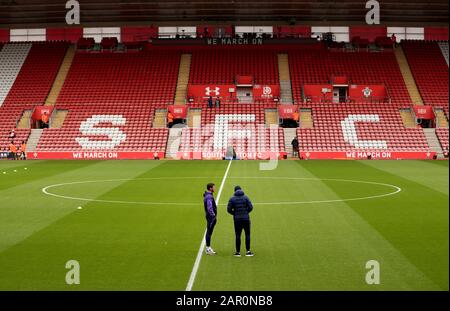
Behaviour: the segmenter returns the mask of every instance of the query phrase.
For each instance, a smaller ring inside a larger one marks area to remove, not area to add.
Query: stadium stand
[[[84,150],[158,152],[164,153],[167,141],[168,130],[152,128],[153,117],[156,108],[165,108],[166,104],[173,102],[178,72],[180,53],[176,52],[153,52],[145,51],[137,53],[109,53],[95,54],[78,52],[75,57],[63,87],[57,100],[56,108],[69,111],[61,129],[54,129],[44,130],[36,151],[79,151]],[[100,122],[94,126],[103,125],[95,130],[90,130],[83,124],[94,116]],[[83,136],[79,131],[85,132]],[[85,142],[80,144],[80,139]]]
[[[360,84],[384,84],[386,87],[393,103],[402,104],[409,103],[411,101],[394,54],[392,51],[387,51],[375,53],[371,52],[348,52],[320,50],[291,50],[289,53],[290,68],[294,100],[298,103],[302,102],[302,86],[305,84],[321,84],[328,83],[333,75],[345,75],[349,79],[349,83]]]
[[[447,129],[441,128],[437,128],[436,131],[436,135],[438,138],[439,142],[441,145],[442,150],[448,154],[449,150],[449,130]]]
[[[439,42],[439,46],[446,61],[448,67],[449,63],[449,46],[448,41],[446,42]]]
[[[398,110],[395,106],[388,104],[384,104],[370,105],[361,103],[359,104],[350,104],[328,105],[314,104],[312,108],[312,112],[314,123],[314,128],[298,128],[297,131],[300,145],[299,147],[300,151],[346,151],[381,151],[394,152],[417,151],[427,152],[429,149],[422,129],[408,128],[404,127]],[[353,127],[352,122],[345,122],[345,118],[350,118],[358,119]],[[358,114],[358,118],[354,117]]]
[[[0,52],[0,106],[2,105],[15,81],[28,54],[31,48],[32,44],[30,43],[25,43],[21,44],[6,44]]]
[[[189,83],[194,84],[204,84],[208,83],[227,84],[233,84],[237,75],[253,75],[255,84],[279,84],[278,61],[276,50],[263,48],[257,49],[242,49],[236,48],[232,49],[228,48],[224,49],[210,48],[203,50],[196,50],[192,55],[190,76]]]
[[[0,108],[0,127],[1,131],[0,146],[1,150],[6,150],[9,142],[6,136],[10,129],[15,128],[24,110],[28,109],[32,110],[34,106],[43,104],[49,92],[62,60],[68,45],[64,42],[46,42],[42,43],[33,43],[7,44],[2,51],[3,55],[8,55],[8,58],[0,60],[0,68],[9,68],[9,70],[3,71],[0,75],[2,82],[7,80],[10,82],[2,83],[2,87],[6,89],[9,84],[13,82]],[[14,142],[17,146],[22,140],[27,140],[30,133],[30,129],[17,129]]]
[[[402,45],[408,60],[410,67],[424,103],[428,105],[441,106],[448,106],[448,88],[449,84],[448,71],[448,66],[443,55],[438,43],[434,41],[405,40],[407,41],[402,41]]]

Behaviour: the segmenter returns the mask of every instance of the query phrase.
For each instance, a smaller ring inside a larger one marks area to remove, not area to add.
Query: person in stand
[[[9,156],[11,160],[15,160],[16,158],[17,147],[15,146],[13,141],[11,141],[9,145],[9,152],[10,150]]]
[[[215,100],[215,104],[216,108],[220,108],[220,99],[218,95]]]
[[[16,146],[16,156],[15,154],[16,160],[21,160],[22,158],[22,152],[20,146],[18,149]]]
[[[174,117],[170,111],[169,110],[167,117],[167,121],[169,129],[170,128],[173,126],[174,118]]]
[[[298,157],[299,148],[299,144],[298,139],[299,138],[295,137],[294,138],[291,143],[291,144],[293,148],[293,156],[296,157],[296,156]]]
[[[26,145],[25,141],[22,141],[20,148],[21,152],[21,156],[22,160],[26,160]]]
[[[396,41],[397,43],[396,37],[394,32],[391,37],[391,39],[393,47],[394,49],[396,46]]]
[[[299,123],[299,115],[298,111],[295,111],[293,114],[293,119],[295,123],[294,122],[294,127],[298,127]]]
[[[253,206],[251,201],[245,194],[240,186],[235,186],[234,190],[234,194],[229,200],[227,208],[227,212],[233,216],[235,232],[235,245],[236,251],[234,254],[235,257],[240,257],[241,236],[243,229],[245,233],[246,255],[247,257],[251,257],[255,255],[250,251],[250,220],[249,213],[253,210]]]
[[[45,113],[41,116],[42,126],[42,128],[49,128],[49,117],[47,112],[43,112]]]
[[[213,108],[213,101],[212,96],[209,96],[208,100],[207,101],[208,108]]]
[[[9,140],[13,140],[16,136],[15,131],[16,130],[12,129],[9,134],[8,136]]]

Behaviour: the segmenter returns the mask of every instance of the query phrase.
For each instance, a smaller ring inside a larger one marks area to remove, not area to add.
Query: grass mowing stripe
[[[39,180],[43,178],[47,178],[71,171],[92,166],[98,163],[98,161],[55,161],[11,161],[12,162],[7,162],[0,166],[0,192],[17,186],[23,186],[24,184]],[[21,164],[19,165],[14,165],[18,162]],[[1,173],[5,170],[6,174]],[[15,169],[18,172],[14,172]]]
[[[449,193],[448,168],[448,161],[430,161],[410,160],[402,161],[400,166],[396,161],[363,161],[358,162],[359,164],[363,164],[388,173],[389,174],[397,175],[403,178],[422,185],[423,187],[427,187],[434,191],[439,191],[446,195]],[[443,163],[439,165],[433,163]]]
[[[32,235],[49,226],[56,221],[67,216],[75,210],[77,206],[85,204],[68,200],[64,200],[44,195],[40,190],[45,186],[52,183],[63,180],[78,180],[83,177],[91,179],[93,175],[101,177],[114,176],[130,177],[144,169],[148,169],[137,163],[133,163],[129,165],[127,170],[115,171],[113,162],[101,161],[74,161],[47,161],[45,166],[33,169],[36,179],[32,181],[18,185],[12,188],[0,191],[0,196],[6,200],[14,202],[11,198],[21,197],[20,204],[5,204],[0,206],[0,252],[4,251],[10,247],[19,243]],[[59,173],[56,175],[46,175],[52,162]],[[152,167],[160,165],[160,162],[152,162]],[[98,193],[99,197],[103,192],[99,191]],[[63,170],[67,167],[68,171]],[[109,189],[102,189],[106,191]]]
[[[368,201],[363,204],[359,204],[355,202],[346,202],[349,206],[400,252],[419,270],[442,289],[448,289],[448,194],[433,190],[430,186],[420,184],[395,174],[398,170],[408,176],[419,175],[426,170],[427,165],[422,162],[394,162],[399,168],[392,174],[386,171],[386,166],[393,164],[375,160],[373,164],[368,165],[360,161],[344,162],[336,163],[333,173],[336,177],[344,174],[348,176],[360,176],[363,171],[367,180],[388,180],[394,184],[401,185],[403,190],[398,195],[373,201]],[[318,177],[330,177],[330,172],[326,165],[310,162],[302,165]],[[344,196],[353,190],[334,186],[325,181],[338,195]],[[432,182],[445,182],[446,177],[439,173]],[[442,168],[445,176],[446,169]],[[383,169],[378,169],[378,165]]]
[[[186,289],[186,291],[191,291],[197,274],[204,248],[205,248],[205,239],[206,229],[205,229],[199,249],[196,258]],[[229,163],[221,183],[217,197],[216,205],[220,204],[219,203],[223,188],[230,168],[233,160],[229,160]]]

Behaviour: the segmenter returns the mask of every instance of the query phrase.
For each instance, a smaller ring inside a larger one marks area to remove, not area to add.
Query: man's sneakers
[[[251,257],[255,255],[251,252],[251,251],[247,251],[245,255],[247,257]],[[241,256],[240,252],[235,252],[234,255],[236,257],[241,257]]]
[[[217,253],[210,247],[206,247],[206,250],[205,251],[207,255],[214,255]]]

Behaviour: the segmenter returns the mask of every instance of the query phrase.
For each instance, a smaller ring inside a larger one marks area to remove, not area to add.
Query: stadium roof
[[[159,23],[163,22],[208,23],[220,22],[224,23],[251,22],[276,22],[287,23],[292,22],[314,24],[335,22],[347,24],[364,23],[367,10],[365,6],[366,1],[356,0],[325,1],[319,0],[283,0],[279,1],[271,0],[196,0],[192,1],[176,0],[152,1],[124,0],[79,0],[81,7],[81,16],[82,24],[128,23]],[[6,27],[36,24],[65,24],[65,0],[0,0],[0,27]],[[435,24],[448,24],[448,0],[380,0],[381,14],[381,23],[388,24],[405,23],[418,25]]]

